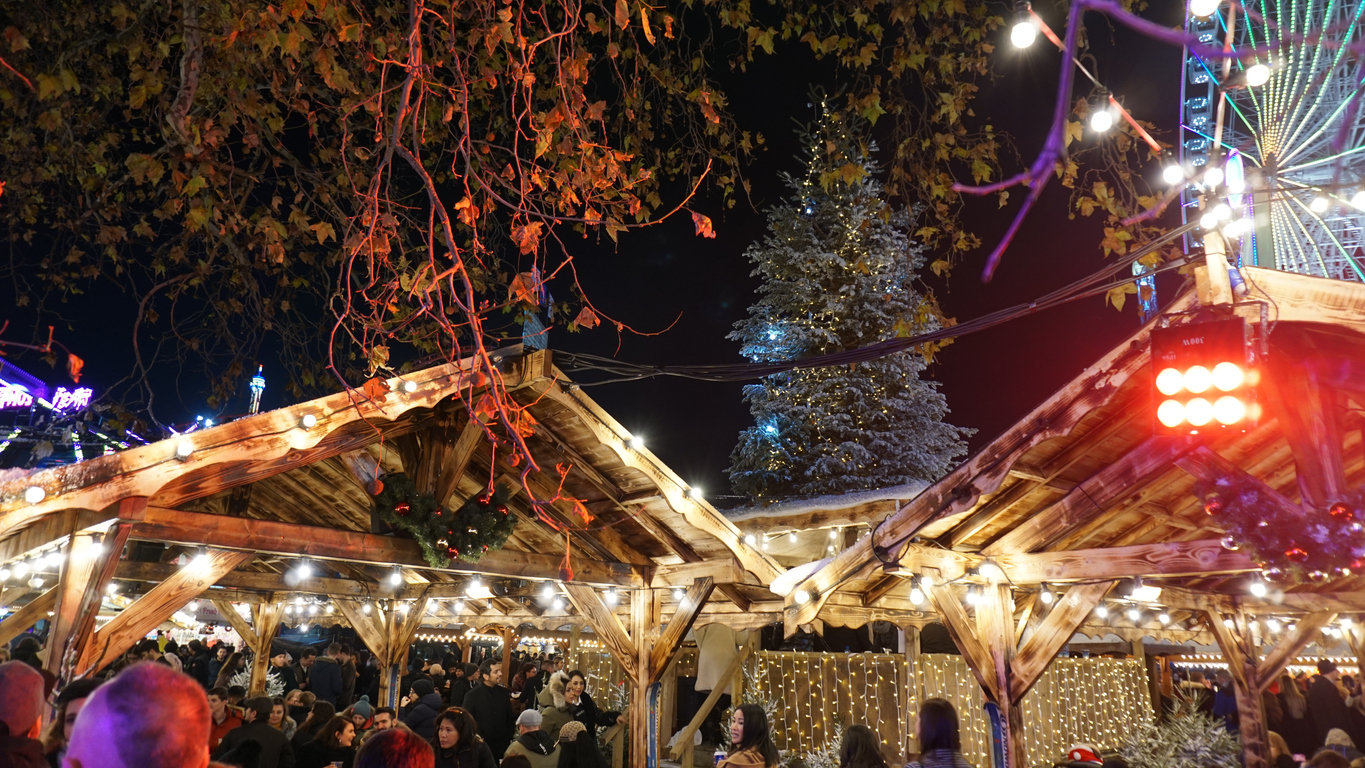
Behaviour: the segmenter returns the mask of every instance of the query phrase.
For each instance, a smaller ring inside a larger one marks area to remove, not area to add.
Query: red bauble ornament
[[[438,506],[435,510],[434,513],[435,516],[442,516],[443,512],[442,508]]]
[[[504,504],[498,504],[495,509],[502,515],[507,515],[509,511],[508,507]]]
[[[1217,516],[1223,511],[1224,505],[1221,496],[1214,494],[1206,498],[1204,508],[1206,513],[1212,516]]]
[[[460,550],[457,548],[449,545],[446,549],[446,555],[448,558],[453,560],[458,558],[460,554]]]
[[[487,552],[489,548],[488,545],[483,545],[482,547],[482,551],[485,552]]]
[[[1342,502],[1337,502],[1329,507],[1329,513],[1331,517],[1342,522],[1350,522],[1356,518],[1356,513],[1351,507]]]
[[[1309,557],[1309,553],[1300,547],[1296,546],[1292,546],[1284,552],[1285,557],[1294,562],[1299,563],[1305,562]]]
[[[394,509],[395,513],[400,516],[406,516],[412,510],[408,501],[400,501],[394,504]]]

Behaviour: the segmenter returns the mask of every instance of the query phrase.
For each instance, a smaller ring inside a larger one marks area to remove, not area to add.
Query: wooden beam
[[[305,557],[402,566],[451,573],[466,573],[526,579],[558,579],[562,557],[503,549],[485,553],[477,563],[456,562],[449,569],[433,569],[425,560],[417,543],[408,539],[272,521],[230,517],[149,506],[145,519],[134,526],[132,538],[190,545],[201,545],[294,557]],[[575,579],[586,583],[630,587],[643,585],[643,577],[628,565],[575,558]]]
[[[605,605],[596,590],[591,587],[575,583],[564,583],[563,587],[570,602],[590,623],[603,645],[622,667],[624,672],[632,679],[636,679],[639,672],[634,645],[625,628],[612,610]],[[633,599],[640,599],[639,595],[635,595]]]
[[[54,609],[57,601],[59,588],[54,586],[31,600],[29,603],[0,622],[0,646],[5,645],[33,626],[39,620],[48,618],[48,613]]]
[[[992,672],[995,666],[990,651],[979,639],[964,608],[950,585],[936,582],[928,591],[928,595],[944,625],[984,690],[993,701],[1000,701],[1000,690],[998,682]]]
[[[876,566],[873,546],[896,550],[928,523],[973,509],[979,496],[996,490],[1008,475],[1008,471],[1028,450],[1049,439],[1068,434],[1084,416],[1109,402],[1129,378],[1150,369],[1149,336],[1154,320],[1101,358],[1011,428],[884,520],[876,531],[876,541],[866,535],[797,587],[823,594]],[[811,606],[788,602],[783,613],[791,613],[791,623],[806,624],[818,614]],[[1194,305],[1194,296],[1187,292],[1173,301],[1167,312],[1180,312]]]
[[[440,474],[436,482],[436,498],[444,503],[455,491],[460,479],[466,473],[476,451],[486,436],[485,427],[477,419],[470,419],[461,430],[458,437],[451,446],[441,468]]]
[[[224,574],[253,558],[253,553],[222,550],[215,550],[209,554],[207,563],[201,566],[193,564],[188,565],[134,602],[96,632],[82,657],[76,662],[73,677],[79,677],[114,660],[137,641],[206,590]]]
[[[997,561],[1012,583],[1019,584],[1163,575],[1167,576],[1236,573],[1258,570],[1258,566],[1243,552],[1229,551],[1217,540],[1188,541],[1028,554],[1000,555]]]
[[[1338,414],[1343,405],[1339,393],[1322,386],[1315,367],[1302,365],[1288,349],[1302,350],[1308,347],[1304,333],[1286,329],[1291,338],[1282,340],[1279,333],[1275,334],[1276,349],[1266,362],[1266,375],[1262,387],[1268,395],[1283,436],[1293,452],[1298,481],[1305,508],[1325,509],[1332,503],[1345,497],[1348,491],[1342,457],[1342,436]]]
[[[651,688],[656,684],[655,673],[662,674],[662,668],[656,670],[652,668],[659,630],[659,618],[661,611],[660,593],[655,590],[642,590],[634,593],[631,598],[631,639],[635,650],[634,663],[637,673],[632,682],[629,708],[631,768],[655,768],[649,759],[650,726],[653,722],[654,708],[651,701]],[[708,585],[705,591],[709,594],[713,585]]]
[[[247,620],[227,600],[214,598],[210,601],[217,611],[238,634],[249,649],[259,653],[260,642],[255,630]]]
[[[715,581],[708,577],[699,579],[688,589],[682,602],[670,621],[653,644],[646,673],[650,684],[659,681],[665,669],[674,657],[678,648],[700,614],[715,587]]]
[[[0,536],[67,508],[102,509],[128,496],[150,496],[160,506],[172,506],[244,485],[420,428],[430,421],[429,410],[442,401],[482,386],[473,369],[479,361],[469,358],[389,380],[389,391],[372,400],[355,391],[345,391],[297,405],[250,416],[194,433],[190,438],[197,448],[187,460],[176,460],[176,447],[183,438],[169,439],[72,464],[36,471],[0,485]],[[541,384],[550,373],[548,353],[539,351],[505,361],[496,372],[508,390]],[[24,502],[24,489],[32,484],[49,490],[47,497],[37,505]],[[315,427],[302,430],[299,420],[307,413],[318,418]],[[400,391],[396,386],[409,379],[417,384],[416,392]]]
[[[1077,585],[1066,592],[1020,649],[1011,666],[1010,695],[1013,702],[1019,703],[1078,628],[1100,602],[1116,582],[1109,581],[1090,584]]]
[[[1306,646],[1318,639],[1321,630],[1335,620],[1337,613],[1329,611],[1320,611],[1308,615],[1299,620],[1293,631],[1287,634],[1259,664],[1257,670],[1258,692],[1264,692],[1277,680],[1284,669]]]
[[[1195,440],[1184,436],[1155,436],[1147,439],[1118,460],[1105,466],[1055,503],[1037,512],[984,549],[982,553],[989,556],[1026,553],[1043,548],[1072,528],[1086,521],[1129,493],[1131,488],[1153,473],[1160,472],[1196,447]]]
[[[977,636],[990,656],[991,666],[983,673],[995,682],[995,689],[1002,697],[996,700],[1004,727],[1002,736],[1009,766],[1028,766],[1022,712],[1018,701],[1012,697],[1012,683],[1016,649],[1013,640],[1013,612],[1011,586],[1007,583],[987,585],[982,590],[982,597],[976,608]]]

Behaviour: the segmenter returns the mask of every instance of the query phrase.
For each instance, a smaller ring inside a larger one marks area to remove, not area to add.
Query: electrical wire
[[[1115,280],[1114,275],[1126,269],[1130,271],[1133,263],[1196,228],[1198,223],[1190,222],[1125,255],[1092,274],[1030,302],[1008,307],[956,325],[913,336],[891,339],[863,347],[793,360],[765,363],[697,365],[652,365],[633,363],[591,354],[555,351],[556,364],[568,373],[604,373],[609,377],[595,381],[573,381],[580,386],[596,386],[665,376],[715,382],[735,382],[750,381],[796,370],[837,366],[871,361],[927,344],[962,337],[1077,300],[1097,295],[1133,282],[1135,278],[1129,275]],[[1146,277],[1180,268],[1191,261],[1190,257],[1168,262],[1140,275]]]

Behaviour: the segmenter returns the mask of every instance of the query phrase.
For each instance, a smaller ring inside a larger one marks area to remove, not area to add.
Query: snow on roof
[[[816,512],[848,509],[879,501],[904,501],[914,498],[928,487],[928,483],[921,481],[898,486],[771,503],[766,505],[734,508],[723,512],[733,523],[758,518],[791,517]]]

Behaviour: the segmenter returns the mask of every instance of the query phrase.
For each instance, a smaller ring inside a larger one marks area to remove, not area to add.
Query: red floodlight
[[[1151,334],[1154,398],[1153,403],[1157,434],[1193,434],[1205,429],[1224,428],[1244,429],[1258,419],[1259,407],[1255,401],[1255,386],[1258,378],[1244,320],[1239,317],[1219,321],[1193,323],[1156,329]]]

